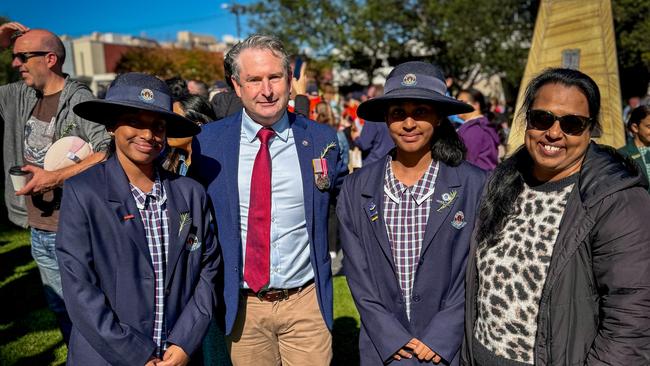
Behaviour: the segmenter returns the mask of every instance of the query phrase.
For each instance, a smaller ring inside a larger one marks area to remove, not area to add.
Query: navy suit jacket
[[[143,225],[125,173],[116,158],[112,157],[65,182],[56,246],[66,306],[73,324],[68,353],[68,365],[144,365],[156,348],[152,339],[154,318],[154,272]],[[215,278],[220,261],[217,243],[210,227],[210,210],[206,194],[200,184],[188,178],[173,175],[160,171],[161,181],[166,192],[169,223],[169,239],[165,286],[165,312],[168,341],[179,346],[190,355],[199,347],[206,332],[216,303]],[[191,220],[181,227],[180,216],[186,213]]]
[[[344,256],[344,268],[351,291],[361,318],[359,346],[362,365],[379,365],[392,360],[392,355],[407,343],[412,338],[418,338],[452,365],[458,365],[458,352],[462,342],[464,327],[464,278],[470,239],[485,178],[483,171],[465,162],[456,168],[441,162],[417,269],[415,274],[411,301],[410,322],[407,317],[383,215],[384,193],[384,177],[386,157],[350,175],[344,183],[338,200],[337,213]],[[443,194],[457,191],[457,197],[449,207],[440,209]],[[465,226],[457,228],[452,224],[462,210]],[[404,359],[396,364],[419,364],[415,357],[410,360]]]
[[[242,121],[242,111],[219,121],[204,125],[201,133],[194,139],[192,168],[197,178],[206,185],[208,194],[213,201],[218,235],[221,246],[224,266],[223,291],[225,306],[225,333],[230,334],[237,315],[242,274],[242,246],[240,224],[240,212],[238,182],[238,162]],[[328,217],[330,196],[335,196],[347,171],[340,160],[338,141],[335,131],[328,126],[318,124],[301,116],[289,113],[289,121],[295,140],[300,167],[286,167],[295,170],[302,175],[306,221],[310,245],[310,261],[314,272],[319,306],[326,324],[331,329],[333,323],[332,306],[332,298],[331,261],[328,250]],[[328,152],[326,156],[331,182],[330,189],[321,191],[315,186],[312,159],[319,158],[322,151],[329,143],[335,143],[336,147]]]

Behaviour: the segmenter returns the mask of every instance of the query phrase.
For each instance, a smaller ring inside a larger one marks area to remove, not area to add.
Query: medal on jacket
[[[317,158],[312,160],[312,162],[314,173],[315,184],[319,190],[325,190],[329,189],[330,185],[330,178],[329,180],[327,161],[325,158]]]

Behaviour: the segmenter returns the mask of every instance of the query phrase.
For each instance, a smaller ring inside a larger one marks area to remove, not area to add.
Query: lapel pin
[[[441,212],[442,210],[447,208],[451,206],[454,201],[457,197],[457,191],[454,190],[448,193],[443,193],[441,197],[441,200],[437,200],[437,201],[440,205],[440,206],[437,210],[437,212]]]
[[[303,140],[302,143],[302,145],[306,147],[309,146],[309,142],[307,140]]]
[[[451,224],[454,228],[459,229],[463,228],[467,223],[464,219],[464,213],[461,211],[457,211],[459,212],[456,212],[452,221]]]
[[[378,215],[377,208],[376,204],[372,201],[368,204],[367,208],[368,212],[369,213],[371,222],[374,222],[378,220]]]
[[[123,216],[123,220],[125,221],[130,220],[135,218],[136,217],[132,214],[128,214],[128,215]]]

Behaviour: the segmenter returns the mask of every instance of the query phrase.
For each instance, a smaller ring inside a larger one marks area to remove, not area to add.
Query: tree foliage
[[[218,80],[222,80],[224,76],[223,63],[223,57],[220,53],[210,52],[198,49],[175,49],[153,48],[134,48],[123,55],[115,69],[118,73],[135,71],[149,73],[164,78],[179,76],[184,79],[188,80],[193,79],[203,81],[207,83],[212,83]]]
[[[387,60],[391,66],[408,60],[421,59],[436,62],[451,76],[461,81],[476,81],[478,75],[498,73],[516,89],[524,67],[538,4],[536,0],[409,0],[405,1],[387,0],[326,1],[286,0],[257,1],[247,8],[250,26],[257,32],[275,34],[293,48],[309,48],[315,55],[346,67],[364,70],[371,81],[374,70],[382,65],[382,60]]]
[[[299,49],[310,49],[317,58],[349,68],[363,69],[371,80],[373,73],[385,58],[391,67],[406,60],[419,59],[435,62],[460,83],[474,83],[482,75],[498,74],[502,80],[507,99],[513,102],[524,71],[540,0],[353,0],[349,1],[341,0],[260,0],[246,7],[250,25],[255,32],[276,34],[295,52]],[[621,83],[624,96],[644,94],[650,77],[650,15],[650,0],[612,0]]]
[[[617,52],[623,97],[638,96],[645,95],[650,79],[650,0],[613,0],[612,2],[617,48]]]

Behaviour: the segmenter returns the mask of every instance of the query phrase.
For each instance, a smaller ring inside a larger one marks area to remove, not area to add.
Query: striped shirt
[[[169,225],[165,191],[157,175],[151,192],[143,193],[140,189],[130,184],[131,192],[134,198],[144,225],[145,233],[154,269],[155,293],[154,323],[153,340],[157,347],[155,353],[157,357],[161,358],[167,347],[166,342],[166,336],[164,312],[165,296],[165,281],[166,263],[168,251],[169,233]]]
[[[407,317],[410,319],[411,296],[413,284],[430,210],[434,189],[440,163],[433,161],[424,175],[415,185],[409,187],[400,182],[394,175],[391,166],[392,158],[389,158],[385,168],[384,185],[384,205],[383,210],[386,227],[399,282],[401,288],[406,310]]]

